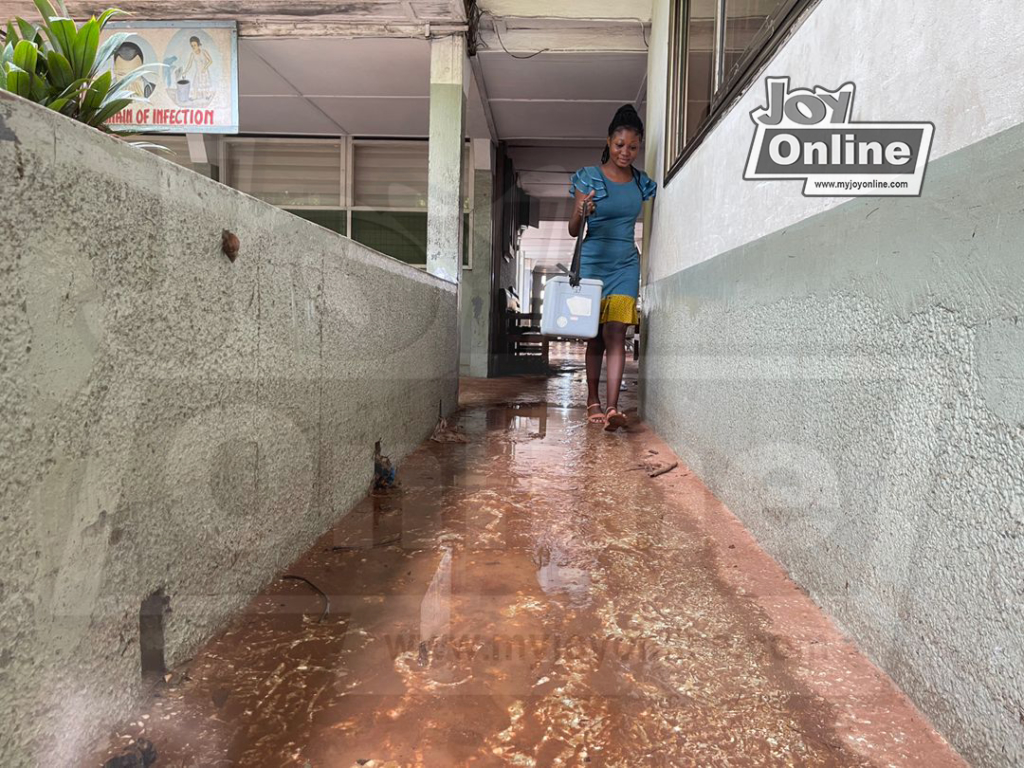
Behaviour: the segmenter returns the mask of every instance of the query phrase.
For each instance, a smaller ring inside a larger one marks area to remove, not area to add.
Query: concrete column
[[[493,192],[492,147],[489,139],[473,139],[474,192],[472,229],[470,233],[472,245],[472,268],[464,273],[461,288],[462,320],[461,374],[465,376],[486,377],[488,373],[492,293],[493,249]]]
[[[428,202],[427,269],[432,274],[453,282],[459,282],[461,277],[463,213],[462,173],[466,102],[468,87],[465,75],[468,71],[466,40],[461,34],[431,41]]]

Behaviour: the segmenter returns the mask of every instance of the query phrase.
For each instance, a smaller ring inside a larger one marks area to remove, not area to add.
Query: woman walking
[[[614,431],[626,425],[626,417],[618,409],[618,399],[625,362],[625,345],[627,328],[638,323],[637,306],[640,271],[639,255],[635,243],[635,225],[644,201],[655,197],[657,186],[646,174],[633,167],[644,133],[643,123],[633,106],[627,104],[618,110],[610,125],[601,165],[582,168],[573,176],[570,191],[576,201],[569,225],[570,236],[578,236],[585,212],[589,216],[587,233],[581,251],[581,277],[603,281],[599,334],[588,342],[586,361],[588,389],[588,420],[592,423],[604,423],[607,430]],[[606,395],[608,411],[602,411],[599,384],[602,365],[605,355],[608,362]]]

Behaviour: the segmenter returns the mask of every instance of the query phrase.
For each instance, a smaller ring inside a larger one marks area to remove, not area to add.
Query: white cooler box
[[[587,339],[597,337],[603,284],[600,280],[582,279],[577,287],[571,286],[569,275],[558,275],[547,280],[544,291],[541,325],[541,333],[547,336]]]

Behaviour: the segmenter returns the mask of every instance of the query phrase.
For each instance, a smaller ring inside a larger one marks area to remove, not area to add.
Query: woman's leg
[[[599,405],[601,401],[599,390],[600,377],[605,348],[604,340],[600,332],[598,336],[588,341],[586,355],[586,369],[588,389],[588,406],[595,404]],[[595,409],[590,409],[589,415],[594,415]]]
[[[608,364],[607,379],[607,410],[616,409],[623,375],[625,360],[625,343],[627,324],[619,322],[607,322],[602,327],[603,341],[606,351]]]

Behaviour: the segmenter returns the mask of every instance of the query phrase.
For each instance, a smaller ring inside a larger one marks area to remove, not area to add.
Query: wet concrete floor
[[[400,488],[368,497],[287,572],[309,580],[276,580],[228,629],[172,677],[88,765],[99,765],[132,739],[143,735],[157,746],[160,766],[592,766],[947,766],[963,764],[887,679],[843,637],[685,466],[652,479],[649,472],[677,461],[668,447],[636,421],[627,433],[608,434],[584,422],[585,388],[578,355],[556,377],[463,382],[463,410],[455,420],[469,443],[425,443],[399,466]],[[635,368],[630,368],[622,406],[635,406]]]

